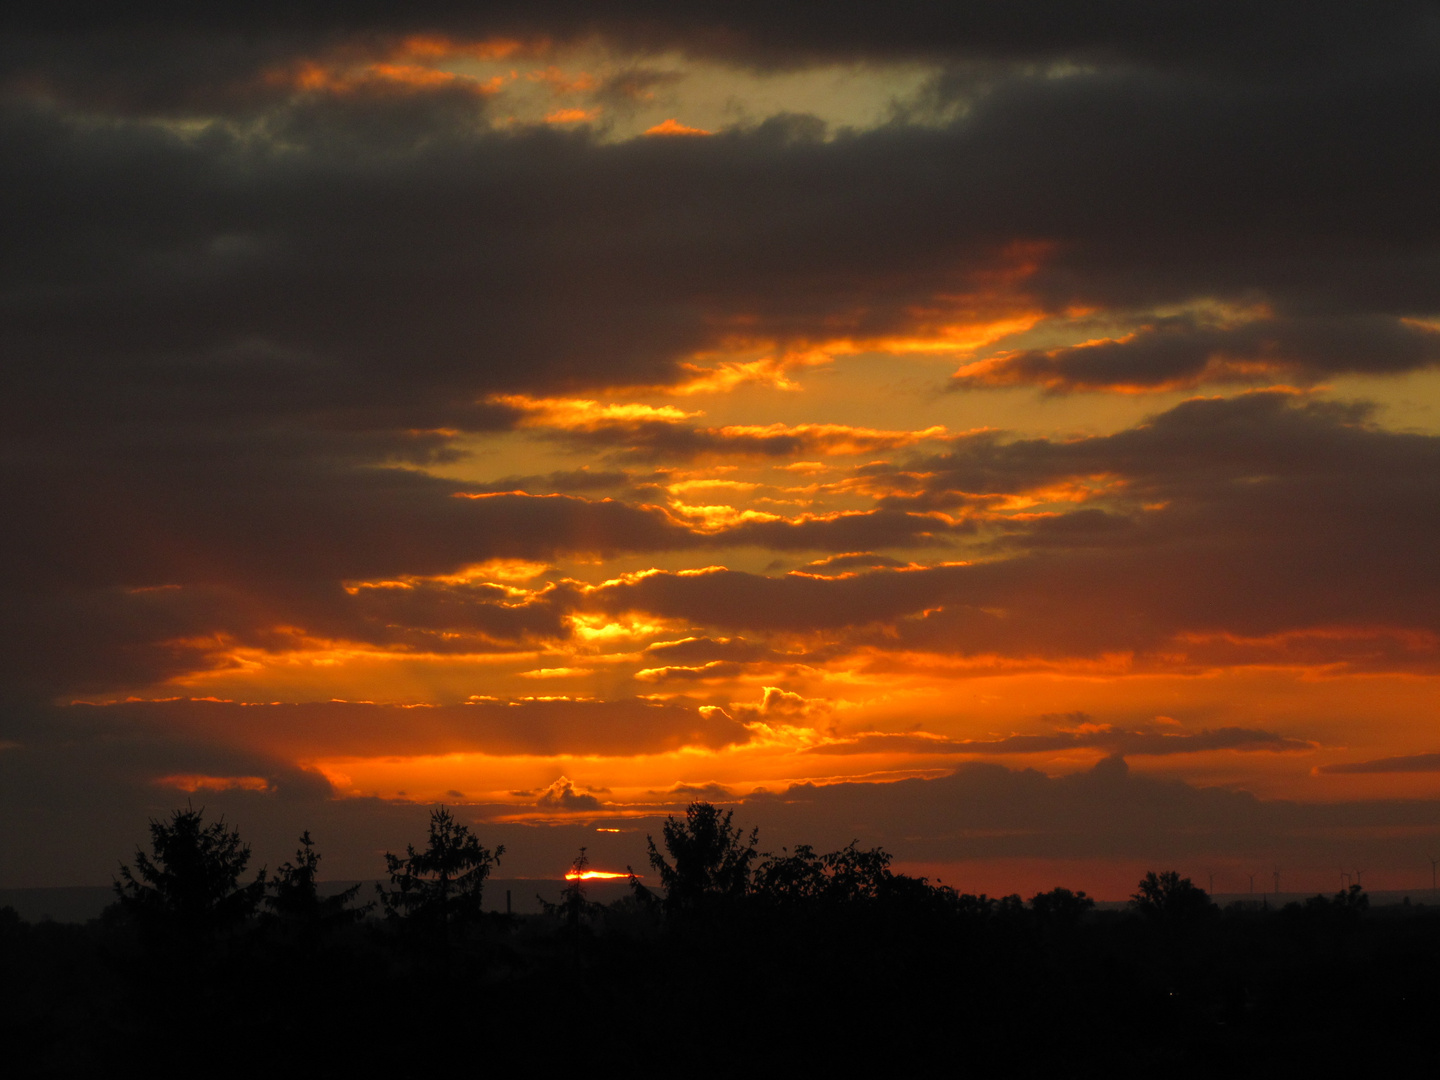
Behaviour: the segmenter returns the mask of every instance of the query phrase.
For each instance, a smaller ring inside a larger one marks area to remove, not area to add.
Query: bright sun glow
[[[629,879],[632,875],[628,873],[612,872],[592,870],[586,870],[582,872],[569,871],[565,876],[565,880],[608,880]],[[642,874],[633,874],[637,878],[643,878]]]

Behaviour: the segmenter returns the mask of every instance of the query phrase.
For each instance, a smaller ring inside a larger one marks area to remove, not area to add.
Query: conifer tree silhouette
[[[361,887],[358,883],[333,896],[320,896],[317,886],[317,871],[321,856],[314,848],[314,843],[307,829],[300,838],[294,861],[281,864],[270,884],[270,892],[265,901],[272,913],[285,923],[304,928],[307,933],[320,933],[349,925],[362,919],[372,905],[351,906]]]
[[[151,939],[164,938],[181,945],[199,945],[241,924],[254,913],[265,891],[266,877],[263,868],[252,883],[239,883],[252,853],[236,832],[227,828],[223,818],[207,826],[203,824],[203,809],[175,810],[168,822],[150,821],[152,856],[137,848],[133,868],[122,864],[114,888],[122,911],[134,918],[142,933]]]
[[[431,811],[428,844],[422,852],[409,844],[404,858],[386,852],[385,858],[393,888],[377,887],[387,918],[402,918],[442,929],[456,923],[475,921],[482,912],[483,886],[506,849],[501,845],[489,850],[444,807]]]

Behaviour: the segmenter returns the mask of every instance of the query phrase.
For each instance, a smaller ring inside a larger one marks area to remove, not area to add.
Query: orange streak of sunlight
[[[587,870],[579,873],[574,871],[566,872],[565,880],[605,880],[628,879],[631,875],[626,873]],[[644,875],[635,874],[635,878],[640,878]]]

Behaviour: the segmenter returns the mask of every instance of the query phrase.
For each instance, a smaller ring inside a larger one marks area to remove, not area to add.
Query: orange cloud
[[[800,390],[800,385],[789,378],[788,372],[798,365],[789,356],[781,358],[768,357],[752,361],[720,361],[713,368],[690,362],[681,363],[681,368],[692,373],[691,377],[677,384],[646,388],[656,392],[685,396],[703,393],[724,393],[743,385],[765,386],[772,389],[789,391]]]
[[[370,91],[427,90],[450,87],[466,90],[478,96],[493,94],[500,88],[501,82],[495,79],[479,80],[436,68],[407,63],[377,62],[351,66],[332,66],[308,60],[287,68],[273,69],[265,74],[263,81],[270,86],[285,87],[306,93],[320,93],[344,96]]]
[[[926,441],[951,439],[951,433],[941,424],[917,430],[887,430],[837,423],[768,424],[764,425],[735,424],[705,428],[689,423],[705,413],[637,403],[605,403],[592,399],[536,398],[518,394],[492,395],[487,401],[517,412],[519,426],[546,429],[594,443],[609,444],[649,455],[756,457],[777,457],[804,454],[848,456],[906,448]]]
[[[420,58],[439,59],[454,57],[465,57],[481,60],[502,59],[524,51],[544,51],[544,42],[523,43],[519,40],[499,37],[476,40],[456,39],[438,35],[413,35],[403,39],[397,50],[398,55]]]
[[[176,774],[159,778],[154,782],[159,786],[169,787],[191,794],[203,791],[213,791],[217,792],[234,790],[260,792],[267,792],[271,790],[271,784],[265,778],[256,776],[209,776],[193,774]]]
[[[497,92],[507,80],[503,75],[482,80],[445,69],[438,65],[453,59],[492,61],[525,51],[544,51],[544,42],[527,45],[516,40],[500,38],[477,41],[460,41],[432,35],[413,35],[397,41],[382,42],[376,47],[367,48],[351,42],[324,56],[306,58],[266,71],[260,78],[266,85],[287,88],[309,93],[352,94],[358,91],[391,88],[428,89],[454,86],[482,95]]]
[[[534,804],[543,809],[570,812],[592,812],[600,809],[601,802],[594,793],[579,790],[574,783],[563,775],[538,794]]]
[[[559,109],[547,114],[544,119],[546,123],[554,125],[588,122],[594,119],[602,111],[598,106],[589,109],[577,108],[567,108]]]
[[[1286,737],[1274,732],[1241,728],[1207,729],[1186,733],[1116,730],[1108,726],[1091,726],[1095,730],[1038,735],[1019,734],[993,739],[953,739],[925,732],[886,733],[870,732],[812,747],[811,752],[823,754],[904,753],[923,755],[1010,755],[1051,754],[1088,747],[1104,753],[1140,756],[1164,756],[1222,751],[1284,753],[1302,753],[1316,749],[1312,742]]]
[[[712,131],[684,125],[674,118],[669,118],[647,129],[643,134],[647,136],[703,136],[714,135]]]
[[[589,431],[616,424],[653,422],[678,423],[704,414],[700,412],[687,412],[671,406],[652,406],[636,403],[606,404],[593,399],[537,398],[519,394],[493,395],[486,400],[519,412],[523,426],[548,427],[566,430]]]

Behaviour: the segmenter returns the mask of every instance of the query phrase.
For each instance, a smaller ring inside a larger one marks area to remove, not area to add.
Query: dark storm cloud
[[[821,631],[893,619],[922,609],[930,599],[945,595],[940,591],[957,577],[954,570],[919,571],[914,574],[876,572],[845,579],[824,579],[803,575],[766,576],[742,571],[717,569],[683,574],[655,573],[630,581],[608,584],[593,591],[588,598],[593,607],[612,613],[640,611],[719,628],[779,631]]]
[[[655,643],[647,646],[640,661],[647,665],[636,673],[635,678],[645,682],[699,682],[708,680],[731,679],[764,671],[791,668],[824,659],[820,652],[786,652],[762,643],[739,638],[721,638],[697,637],[676,641]]]
[[[7,467],[21,596],[15,641],[22,665],[43,668],[62,650],[78,664],[207,625],[236,598],[202,593],[180,619],[167,594],[120,594],[134,584],[281,582],[244,591],[322,627],[340,578],[440,571],[489,555],[662,549],[698,541],[645,510],[571,500],[453,501],[444,486],[377,464],[442,456],[447,440],[406,429],[503,427],[505,414],[472,404],[490,390],[665,379],[734,315],[758,315],[758,332],[804,339],[823,326],[878,334],[906,327],[913,304],[964,288],[1016,236],[1054,243],[1031,286],[1046,309],[1261,296],[1279,312],[1272,337],[1141,334],[1128,352],[1061,357],[1065,385],[1147,384],[1191,376],[1214,355],[1277,355],[1303,373],[1400,370],[1433,362],[1425,337],[1396,318],[1435,312],[1434,77],[1413,65],[1435,39],[1387,15],[1416,8],[1109,6],[889,10],[879,21],[842,6],[822,20],[773,5],[703,6],[665,18],[579,15],[569,5],[420,10],[403,20],[347,8],[356,25],[383,35],[426,29],[517,30],[601,26],[619,37],[762,64],[898,55],[1088,61],[1104,70],[1048,85],[995,72],[967,122],[938,132],[899,129],[817,145],[783,126],[680,147],[599,149],[580,136],[475,137],[486,111],[473,94],[373,88],[346,101],[284,101],[269,130],[287,154],[217,131],[192,141],[148,128],[78,124],[45,109],[12,109],[6,187],[23,209],[7,235]],[[1011,563],[802,586],[748,575],[643,579],[644,601],[738,625],[843,626],[913,615],[938,599],[960,605],[909,623],[900,642],[973,649],[1041,642],[1143,643],[1183,627],[1242,624],[1255,633],[1326,618],[1391,618],[1433,626],[1434,442],[1371,432],[1345,416],[1254,401],[1196,404],[1114,439],[964,446],[937,468],[937,498],[1114,470],[1165,510],[1084,510],[1014,528]],[[1076,779],[970,768],[943,782],[790,790],[781,813],[861,823],[911,857],[1027,853],[1146,853],[1218,843],[1261,847],[1314,825],[1434,825],[1434,806],[1301,809],[1136,777],[1114,762]],[[250,52],[203,21],[148,49],[94,32],[125,18],[110,4],[84,35],[9,70],[61,84],[60,101],[131,114],[254,110],[282,99],[252,76],[347,36],[301,9],[291,38]],[[335,748],[340,728],[366,746],[464,745],[620,747],[742,737],[714,713],[648,729],[632,715],[541,709],[491,707],[392,728],[389,713],[265,713],[256,731]],[[555,611],[500,612],[480,590],[431,589],[338,612],[335,626],[390,620],[511,638],[556,632]],[[303,788],[321,806],[325,785],[261,754],[203,746],[156,750],[133,780],[185,770]],[[858,547],[903,542],[916,522],[898,512],[824,522],[749,529],[757,544]],[[70,745],[47,763],[17,753],[8,798],[64,772],[79,806],[127,755],[100,738],[86,761]],[[941,103],[975,92],[964,68],[935,87]],[[242,728],[222,706],[206,733]],[[159,7],[147,35],[175,14]]]
[[[595,795],[577,790],[574,784],[567,778],[561,777],[542,792],[536,800],[535,805],[541,808],[568,811],[591,811],[600,809],[602,803]]]
[[[734,792],[723,785],[713,782],[704,784],[677,784],[663,794],[669,794],[682,798],[696,800],[721,801],[728,801],[734,799]]]
[[[923,515],[882,509],[868,512],[853,512],[794,520],[746,521],[727,529],[716,538],[722,545],[753,545],[773,550],[808,551],[818,550],[841,551],[878,547],[947,547],[951,537],[974,530],[969,524],[954,525]]]
[[[3,623],[11,687],[33,685],[41,693],[93,689],[164,676],[184,667],[191,647],[172,643],[224,633],[246,641],[278,624],[303,625],[308,631],[357,640],[395,639],[385,615],[414,617],[420,630],[462,629],[501,640],[557,633],[558,596],[527,607],[497,607],[493,590],[429,587],[394,595],[346,594],[341,582],[451,572],[463,565],[496,557],[549,558],[562,551],[600,554],[697,546],[702,539],[655,509],[559,496],[500,495],[457,499],[454,485],[409,470],[290,465],[265,460],[263,451],[251,456],[160,459],[147,471],[125,461],[73,461],[6,477],[2,487],[10,505],[26,507],[4,527],[13,583]]]
[[[1368,854],[1404,865],[1410,861],[1414,835],[1440,833],[1440,804],[1431,801],[1324,804],[1260,799],[1246,792],[1196,786],[1131,771],[1121,757],[1108,757],[1087,772],[1058,777],[986,763],[965,764],[948,777],[883,783],[797,784],[778,794],[753,795],[746,799],[740,817],[758,821],[774,842],[773,828],[787,838],[803,837],[817,846],[839,846],[857,838],[862,846],[880,844],[904,859],[926,861],[1016,857],[1055,858],[1182,859],[1224,853],[1240,858],[1312,860],[1331,867],[1337,852],[1363,847]]]
[[[1276,860],[1327,868],[1361,850],[1370,864],[1411,865],[1416,839],[1440,833],[1440,807],[1432,800],[1319,803],[1260,799],[1248,794],[1146,776],[1112,756],[1086,772],[1058,777],[986,763],[965,764],[948,777],[887,783],[797,784],[777,793],[754,793],[741,802],[736,816],[745,827],[758,823],[766,850],[803,841],[826,851],[856,840],[863,846],[881,845],[905,862],[934,862],[992,858],[1112,858],[1164,863],[1194,858],[1251,859],[1266,867]],[[202,760],[159,747],[139,747],[134,728],[114,727],[111,737],[82,748],[68,729],[49,756],[0,750],[0,853],[0,885],[103,884],[144,839],[146,819],[165,816],[184,800],[184,792],[156,786],[150,778]],[[400,851],[423,836],[426,806],[371,798],[331,799],[321,789],[278,785],[266,792],[238,789],[199,791],[192,800],[212,821],[221,815],[256,847],[256,867],[290,857],[301,829],[311,829],[325,854],[327,878],[375,877],[381,873],[383,851]],[[577,827],[540,828],[485,820],[514,812],[514,807],[460,807],[455,810],[487,844],[506,843],[506,872],[540,877],[562,871],[578,846],[589,844],[598,865],[641,865],[644,833],[659,834],[661,821],[613,820],[628,831],[616,837]],[[693,798],[730,801],[734,794],[718,784],[686,784],[672,789],[677,805]],[[265,771],[268,764],[246,756],[217,760],[210,750],[209,767]],[[101,816],[89,809],[98,797],[107,808]]]
[[[294,761],[335,756],[402,756],[474,752],[501,755],[623,755],[663,752],[685,746],[716,748],[749,740],[745,727],[719,711],[642,700],[481,702],[437,708],[407,708],[358,702],[244,705],[232,702],[177,700],[6,711],[0,751],[0,884],[103,884],[143,836],[146,818],[163,816],[187,800],[216,814],[224,812],[260,850],[288,858],[300,829],[309,828],[336,845],[327,876],[376,876],[381,869],[378,851],[403,849],[406,838],[400,827],[423,831],[424,814],[412,806],[371,798],[339,798],[322,774],[296,765]],[[563,869],[579,843],[567,832],[568,852],[540,835],[521,845],[519,866],[539,866],[529,859],[559,855],[554,865]],[[556,794],[565,808],[587,810],[594,795],[573,790],[571,799]]]
[[[237,746],[231,726],[220,740],[202,723],[188,724],[164,715],[162,705],[144,719],[132,712],[122,717],[105,709],[61,709],[9,720],[10,729],[24,729],[18,740],[0,746],[0,886],[105,885],[145,841],[147,823],[187,804],[204,811],[207,822],[224,817],[254,848],[253,869],[291,859],[301,830],[310,830],[324,856],[322,876],[333,879],[382,877],[384,851],[398,852],[423,839],[428,808],[402,798],[337,797],[324,777],[257,750]],[[579,846],[588,844],[598,864],[620,866],[644,856],[616,850],[615,840],[590,828],[510,826],[483,820],[516,807],[451,807],[460,820],[473,824],[486,845],[506,844],[510,852],[503,865],[509,873],[539,877],[562,873]],[[302,729],[311,725],[292,715]]]
[[[519,491],[540,495],[555,493],[585,493],[628,489],[637,479],[624,471],[593,471],[583,467],[581,469],[553,472],[541,475],[528,475],[508,476],[481,486],[478,490],[488,493],[501,493]]]
[[[648,645],[644,651],[645,657],[658,663],[681,664],[702,664],[714,661],[729,661],[739,663],[793,659],[762,644],[740,638],[718,639],[699,637]]]
[[[871,569],[884,567],[901,568],[906,565],[893,558],[868,552],[852,552],[833,556],[813,562],[799,568],[801,572],[821,577],[839,576],[860,569]]]
[[[354,608],[345,611],[333,621],[335,636],[385,645],[421,645],[433,652],[473,651],[486,645],[563,639],[570,635],[564,618],[574,603],[554,590],[539,591],[520,601],[502,587],[486,583],[446,584],[423,581],[400,587],[361,588],[356,591]],[[325,634],[331,627],[313,620],[306,624],[311,633]]]
[[[665,752],[689,745],[715,749],[750,739],[743,725],[712,709],[702,713],[683,704],[632,700],[562,700],[475,701],[461,705],[407,706],[345,701],[262,704],[180,699],[164,701],[69,706],[62,710],[66,717],[77,716],[94,726],[152,731],[155,738],[182,738],[199,744],[238,747],[288,758],[399,756],[480,753],[495,755],[626,755]]]
[[[1159,324],[1099,366],[1069,353],[1027,375],[1040,383],[1150,385],[1220,353],[1273,352],[1299,379],[1336,371],[1395,371],[1433,363],[1430,332],[1399,319],[1440,311],[1436,140],[1440,87],[1434,6],[1051,4],[834,8],[758,5],[607,7],[561,4],[207,8],[68,4],[0,15],[0,185],[8,197],[0,270],[1,420],[6,688],[45,694],[160,676],[185,665],[188,639],[260,617],[212,614],[243,599],[264,616],[337,606],[340,580],[448,571],[491,555],[665,550],[708,543],[656,512],[623,504],[505,497],[472,505],[407,467],[454,457],[454,432],[505,429],[518,421],[488,395],[677,381],[682,361],[738,332],[778,344],[914,332],[927,310],[944,326],[955,297],[982,315],[1223,303],[1270,312],[1245,339],[1208,340],[1198,324],[1161,349]],[[1028,561],[965,575],[976,583],[1023,570],[1053,588],[1040,548],[1064,552],[1065,573],[1096,571],[1096,586],[1060,590],[1090,603],[1111,588],[1146,623],[1113,550],[1114,535],[1159,554],[1148,583],[1180,606],[1161,626],[1209,624],[1225,613],[1167,584],[1199,554],[1210,586],[1236,585],[1295,608],[1300,570],[1280,564],[1281,542],[1298,545],[1293,564],[1335,584],[1309,601],[1315,612],[1404,617],[1432,592],[1418,544],[1431,474],[1397,442],[1354,435],[1361,464],[1239,488],[1226,438],[1188,447],[1197,483],[1211,461],[1225,498],[1190,489],[1136,528],[1094,514],[1018,531],[1008,540]],[[820,138],[813,123],[782,118],[703,139],[598,142],[590,131],[494,130],[483,93],[365,76],[336,93],[276,81],[295,64],[382,60],[418,33],[576,40],[596,32],[634,54],[666,46],[755,67],[916,58],[937,65],[923,120]],[[875,515],[739,526],[728,541],[824,551],[934,542],[937,531],[898,503]],[[997,486],[1124,452],[1124,438],[1109,444],[966,447],[953,462],[958,475],[998,469]],[[1240,442],[1301,460],[1315,447],[1312,428],[1281,410]],[[1390,567],[1359,559],[1362,528],[1394,540]],[[180,600],[125,590],[194,582],[217,591]],[[1178,558],[1185,531],[1214,526],[1217,539]],[[842,617],[816,594],[816,625],[853,624],[864,610]],[[1357,521],[1317,518],[1322,488]],[[956,476],[931,497],[982,490]],[[795,453],[800,444],[756,445],[754,453]],[[486,624],[483,634],[551,632]],[[1075,564],[1077,538],[1101,554]]]
[[[9,520],[7,543],[17,577],[2,624],[11,690],[86,692],[179,674],[217,648],[216,639],[265,648],[290,644],[274,627],[294,626],[315,637],[429,651],[458,652],[569,637],[565,617],[582,603],[570,586],[536,593],[522,603],[493,584],[414,580],[385,587],[341,587],[347,582],[385,581],[408,575],[437,575],[492,558],[550,559],[755,545],[802,551],[943,545],[955,529],[925,516],[889,510],[789,521],[746,522],[702,534],[654,507],[607,500],[502,493],[465,497],[453,484],[404,469],[314,465],[307,471],[218,454],[197,460],[157,458],[147,470],[124,462],[67,462],[39,477],[9,477],[0,488],[28,513]]]
[[[1417,512],[1424,519],[1430,471],[1440,462],[1440,440],[1433,436],[1391,432],[1374,425],[1372,411],[1362,404],[1335,404],[1285,392],[1259,392],[1231,398],[1194,398],[1113,435],[1071,439],[1014,439],[991,433],[961,438],[948,453],[913,458],[902,465],[906,476],[920,477],[926,491],[984,496],[1036,491],[1065,480],[1113,476],[1124,482],[1118,497],[1131,502],[1153,502],[1169,497],[1198,505],[1240,500],[1259,485],[1277,514],[1304,510],[1303,496],[1318,497],[1321,486],[1336,498],[1358,498],[1368,493],[1395,500],[1390,510],[1404,519]],[[884,478],[885,466],[872,466],[868,475]],[[1258,515],[1246,515],[1254,527],[1264,523]],[[890,501],[905,506],[904,495]]]
[[[758,336],[811,338],[826,330],[879,334],[910,327],[914,309],[976,288],[973,276],[1017,238],[1051,245],[1030,288],[1053,311],[1075,304],[1140,305],[1219,297],[1269,300],[1284,317],[1324,310],[1348,333],[1435,311],[1435,147],[1426,136],[1440,96],[1432,65],[1403,62],[1433,44],[1414,34],[1379,75],[1365,62],[1307,70],[1276,82],[1108,65],[1101,73],[1046,80],[1010,73],[957,123],[937,129],[898,126],[821,144],[774,125],[716,138],[598,147],[582,133],[484,134],[482,104],[447,88],[270,101],[260,134],[217,127],[189,137],[142,122],[95,127],[25,101],[27,83],[15,84],[5,126],[5,187],[26,214],[12,224],[9,352],[55,369],[52,381],[28,372],[27,396],[84,412],[87,387],[70,376],[81,365],[99,405],[178,410],[277,411],[323,425],[484,426],[497,418],[469,404],[488,390],[670,379],[675,360],[715,342],[742,315]],[[1386,350],[1381,342],[1355,353],[1354,370],[1389,369],[1431,361],[1428,350]],[[1396,38],[1396,23],[1377,19],[1380,29],[1350,36],[1349,47]],[[1334,44],[1347,40],[1313,11],[1305,33]],[[1038,29],[1040,52],[1064,47],[1068,35]],[[1199,55],[1205,35],[1174,42],[1176,55]],[[992,15],[1019,43],[1023,22]],[[1137,38],[1166,36],[1151,17]],[[1331,355],[1318,370],[1345,366]]]
[[[824,744],[813,748],[812,753],[833,754],[880,753],[997,755],[1002,754],[1054,753],[1077,748],[1095,748],[1126,756],[1174,755],[1224,750],[1280,752],[1301,752],[1313,749],[1313,744],[1264,731],[1231,727],[1183,734],[1147,731],[1104,730],[1036,735],[1016,735],[990,740],[960,740],[920,736],[903,733],[867,733],[845,742]]]
[[[1127,338],[1047,350],[1029,350],[1006,354],[980,372],[957,375],[951,384],[956,388],[1035,383],[1056,390],[1156,388],[1210,381],[1254,381],[1298,373],[1309,379],[1329,373],[1361,372],[1382,373],[1415,369],[1440,360],[1440,330],[1377,316],[1359,316],[1348,319],[1318,318],[1282,320],[1265,319],[1236,327],[1210,328],[1191,317],[1177,317],[1146,325]]]
[[[52,36],[137,37],[144,41],[169,34],[172,42],[198,39],[223,56],[268,41],[271,49],[312,50],[348,38],[380,40],[410,33],[443,33],[474,36],[509,35],[566,40],[598,33],[637,50],[671,49],[741,63],[782,66],[881,59],[958,57],[1026,61],[1063,59],[1264,72],[1322,64],[1339,54],[1375,62],[1434,30],[1434,6],[1419,1],[1368,4],[1362,13],[1346,3],[1280,2],[1262,5],[1226,0],[1156,6],[1140,0],[1001,0],[953,5],[898,0],[878,19],[872,5],[851,2],[828,5],[822,20],[806,4],[702,0],[682,6],[643,0],[596,6],[576,0],[426,0],[401,7],[379,2],[348,3],[341,8],[324,2],[254,3],[240,9],[154,1],[120,6],[81,0],[14,12],[1,23],[25,47],[13,50],[23,58]],[[132,77],[143,67],[114,48],[107,59]],[[100,67],[107,50],[97,44],[86,68]],[[195,64],[192,79],[204,80],[205,70]]]
[[[14,884],[105,884],[114,874],[118,860],[129,857],[144,834],[144,822],[192,799],[196,806],[236,803],[251,795],[283,817],[327,801],[333,793],[326,779],[263,751],[216,743],[190,733],[168,731],[148,725],[114,725],[92,712],[71,710],[18,713],[7,710],[5,726],[14,737],[0,753],[0,877]],[[234,789],[184,791],[167,777],[251,778],[264,784],[263,792]]]
[[[1390,757],[1361,762],[1339,763],[1320,766],[1316,769],[1316,773],[1347,775],[1363,774],[1440,772],[1440,752]]]

